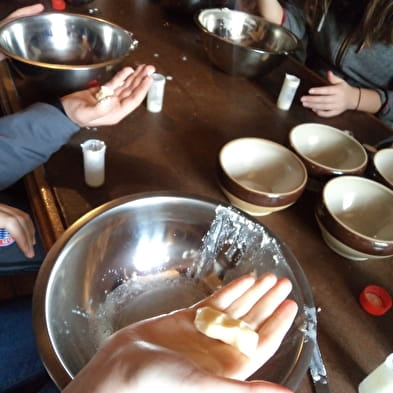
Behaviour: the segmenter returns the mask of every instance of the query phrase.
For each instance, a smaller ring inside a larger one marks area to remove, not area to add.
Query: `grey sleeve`
[[[284,19],[283,26],[295,34],[300,41],[301,45],[301,49],[297,52],[297,56],[303,63],[306,58],[307,47],[308,43],[308,36],[306,26],[306,21],[304,13],[301,6],[298,1],[294,0],[281,0],[280,3],[284,10]]]
[[[379,94],[381,98],[382,106],[377,115],[380,119],[384,121],[387,125],[393,128],[393,92],[392,90],[388,90],[376,89]]]
[[[43,103],[37,103],[20,112],[0,118],[0,190],[9,186],[34,169],[48,160],[50,156],[66,143],[73,134],[79,130],[79,126],[72,122],[58,109],[51,105]]]

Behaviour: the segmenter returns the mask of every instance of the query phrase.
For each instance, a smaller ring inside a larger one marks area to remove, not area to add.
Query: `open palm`
[[[185,393],[204,390],[213,392],[224,388],[226,392],[257,392],[274,393],[289,392],[286,388],[267,382],[242,382],[256,371],[275,353],[293,322],[298,308],[294,301],[286,299],[292,288],[290,281],[286,279],[277,279],[273,274],[267,274],[256,280],[250,276],[245,276],[227,285],[202,301],[191,307],[136,323],[122,329],[109,338],[93,359],[67,388],[67,392],[79,392],[89,385],[90,391],[100,391],[105,386],[111,386],[112,391],[152,392],[158,390],[162,393],[180,391]],[[258,348],[252,357],[247,357],[233,347],[218,340],[212,339],[197,331],[193,323],[196,310],[203,306],[209,306],[225,312],[234,318],[240,318],[250,324],[259,334]],[[90,382],[83,387],[83,380]],[[74,390],[68,390],[74,385]]]

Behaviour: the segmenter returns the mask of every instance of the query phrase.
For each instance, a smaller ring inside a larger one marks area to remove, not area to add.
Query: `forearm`
[[[0,190],[6,188],[43,163],[69,139],[71,135],[79,130],[79,126],[72,122],[60,111],[51,105],[39,103],[31,106],[25,110],[12,115],[6,116],[0,119]]]
[[[278,24],[281,24],[283,20],[284,10],[282,6],[280,4],[278,0],[256,0],[258,1],[258,5],[259,13],[264,17],[271,22]]]

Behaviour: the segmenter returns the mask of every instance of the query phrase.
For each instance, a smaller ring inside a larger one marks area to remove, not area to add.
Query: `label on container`
[[[4,247],[12,245],[15,241],[13,237],[3,228],[0,228],[0,247]]]

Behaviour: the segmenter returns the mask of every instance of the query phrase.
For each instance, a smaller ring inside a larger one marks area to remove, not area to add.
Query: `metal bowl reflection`
[[[76,14],[56,12],[48,13],[14,19],[0,26],[0,51],[10,58],[17,71],[27,80],[52,93],[63,94],[89,87],[91,84],[105,82],[117,71],[125,59],[138,44],[132,33],[114,24],[98,18]]]
[[[296,36],[286,29],[276,24],[268,22],[265,18],[239,11],[225,8],[210,9],[200,10],[195,16],[195,21],[201,32],[205,50],[210,61],[216,66],[227,73],[249,77],[266,74],[284,61],[289,54],[293,54],[299,47],[300,43]]]
[[[281,383],[295,390],[308,368],[315,337],[315,310],[310,287],[300,266],[289,249],[265,227],[232,207],[190,195],[158,194],[146,194],[124,197],[105,204],[87,214],[71,226],[58,240],[48,254],[39,273],[33,299],[34,325],[40,353],[48,371],[59,387],[64,387],[81,369],[95,353],[103,340],[115,331],[130,323],[190,305],[212,293],[215,289],[241,275],[252,272],[259,276],[267,270],[288,278],[294,283],[291,295],[299,304],[299,312],[296,321],[275,356],[254,375],[252,379],[264,379]]]

